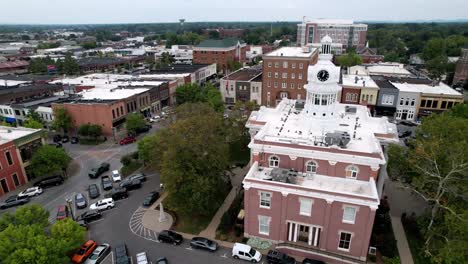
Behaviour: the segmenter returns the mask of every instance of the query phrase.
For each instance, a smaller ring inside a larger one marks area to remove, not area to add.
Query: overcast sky
[[[468,0],[306,0],[41,0],[0,0],[0,23],[27,24],[31,23],[52,24],[118,23],[177,22],[179,18],[185,18],[187,22],[204,21],[299,21],[304,16],[311,18],[333,18],[363,20],[390,20],[394,21],[411,20],[468,19]]]

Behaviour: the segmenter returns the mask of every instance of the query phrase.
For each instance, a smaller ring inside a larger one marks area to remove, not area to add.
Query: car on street
[[[325,262],[318,260],[311,259],[309,258],[305,258],[302,262],[301,264],[325,264]]]
[[[159,122],[161,118],[160,116],[156,115],[157,116],[150,117],[148,121],[151,123],[155,122]]]
[[[71,137],[71,141],[70,139],[71,144],[75,144],[79,143],[79,141],[78,137]]]
[[[113,170],[111,174],[112,180],[115,182],[120,182],[121,180],[121,176],[118,170]]]
[[[94,210],[89,210],[91,211],[86,211],[79,216],[78,218],[79,220],[83,220],[86,223],[92,222],[98,220],[102,218],[102,214],[98,211]]]
[[[77,193],[74,198],[75,200],[75,205],[77,209],[82,209],[87,207],[87,201],[85,197],[82,193]]]
[[[23,191],[18,194],[18,197],[22,198],[23,197],[30,197],[37,196],[43,193],[43,192],[42,188],[35,186],[36,187],[31,187]]]
[[[103,176],[102,175],[101,180],[102,188],[105,190],[109,190],[113,188],[113,184],[110,177],[107,175]]]
[[[124,188],[128,191],[141,188],[142,185],[140,180],[135,179],[135,180],[124,179],[119,185],[119,187]]]
[[[141,252],[136,254],[136,263],[139,264],[148,264],[150,263],[148,259],[148,257],[146,253],[147,252]]]
[[[145,182],[147,180],[145,174],[143,173],[137,173],[133,175],[127,178],[127,179],[132,180],[136,179],[142,181],[140,182]]]
[[[245,244],[237,243],[235,243],[232,250],[232,257],[235,259],[240,259],[249,261],[255,263],[257,263],[261,261],[262,255],[261,253],[250,246]]]
[[[93,199],[98,197],[100,196],[100,192],[98,186],[96,184],[93,184],[89,185],[88,189],[89,197]]]
[[[114,207],[115,206],[114,201],[112,198],[106,198],[101,200],[100,200],[95,203],[91,204],[89,208],[91,210],[97,210],[99,211],[108,210]]]
[[[398,137],[401,138],[407,137],[411,135],[412,133],[412,132],[408,130],[406,131],[402,131],[398,133]]]
[[[60,205],[59,207],[58,205],[57,211],[56,220],[62,220],[69,217],[70,214],[67,206],[65,205]]]
[[[21,198],[16,195],[12,196],[10,196],[10,197],[6,199],[4,203],[0,204],[0,209],[6,209],[8,208],[26,204],[27,203],[30,201],[30,198],[28,197]]]
[[[101,263],[110,252],[110,245],[106,243],[103,243],[96,248],[88,258],[85,263],[86,264],[97,264]]]
[[[266,258],[268,262],[268,263],[275,264],[295,264],[296,262],[296,260],[292,257],[291,257],[286,254],[276,250],[269,250]]]
[[[142,127],[137,129],[136,132],[137,134],[149,132],[152,127],[152,125],[150,124],[146,124],[146,125]]]
[[[116,187],[109,193],[105,194],[105,198],[111,198],[115,201],[116,200],[120,200],[125,199],[128,197],[128,193],[126,189],[125,188],[117,187]]]
[[[44,178],[34,183],[33,186],[39,187],[43,189],[48,187],[57,186],[63,184],[64,180],[63,177],[56,175],[58,176],[53,176]]]
[[[67,143],[71,140],[70,139],[68,135],[64,135],[62,138],[61,143]]]
[[[115,264],[130,264],[129,256],[128,255],[127,248],[124,242],[122,241],[118,242],[117,243],[114,247],[115,255]]]
[[[88,230],[89,226],[88,225],[84,220],[76,219],[75,222],[77,222],[79,225],[87,230]]]
[[[210,251],[213,252],[217,250],[218,246],[219,245],[215,242],[209,239],[202,237],[193,237],[190,243],[190,246],[193,248],[201,249],[205,249]]]
[[[89,240],[83,244],[76,252],[72,257],[72,262],[75,263],[83,263],[92,253],[97,247],[97,243],[96,242],[92,240]]]
[[[161,257],[157,259],[155,263],[156,264],[169,264],[168,260],[164,257]]]
[[[167,243],[171,243],[175,245],[179,245],[183,242],[183,238],[182,235],[170,230],[164,230],[160,232],[157,239],[158,239],[158,241]]]
[[[151,192],[147,195],[145,197],[143,201],[143,206],[145,206],[147,207],[152,205],[155,201],[159,199],[159,192],[155,191],[154,191],[152,192]]]
[[[100,176],[103,173],[109,170],[110,166],[110,164],[108,163],[101,163],[99,167],[97,168],[93,168],[89,171],[88,176],[91,178],[96,178]]]
[[[56,135],[54,135],[53,139],[54,140],[52,141],[56,143],[61,141],[62,140],[62,136],[58,134]]]
[[[130,144],[136,142],[136,138],[133,136],[128,136],[126,137],[121,140],[120,140],[119,144],[122,145]]]

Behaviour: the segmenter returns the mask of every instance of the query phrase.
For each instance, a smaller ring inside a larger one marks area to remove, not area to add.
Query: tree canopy
[[[417,136],[409,149],[392,144],[389,149],[389,174],[392,179],[397,180],[421,197],[428,203],[430,210],[419,222],[424,236],[424,252],[435,263],[461,263],[468,258],[466,249],[468,245],[468,204],[466,200],[468,173],[468,124],[466,117],[467,106],[463,105],[445,113],[432,115],[424,119],[417,131]]]
[[[187,103],[193,103],[202,102],[206,103],[212,107],[216,111],[223,111],[224,107],[224,102],[223,102],[221,94],[218,89],[210,84],[202,87],[197,84],[187,84],[177,87],[176,92],[176,102],[180,105]]]
[[[82,124],[78,129],[78,134],[81,136],[94,138],[95,139],[101,136],[102,134],[102,126],[95,124]]]
[[[131,113],[127,115],[126,119],[125,126],[128,132],[135,133],[136,133],[141,130],[146,126],[146,122],[143,115],[138,113]]]
[[[24,123],[24,127],[36,129],[40,129],[43,128],[43,124],[31,118],[28,118]]]
[[[62,148],[57,148],[54,146],[48,145],[44,145],[39,148],[33,155],[31,161],[31,165],[32,170],[36,176],[45,176],[50,175],[54,173],[63,172],[67,169],[72,159],[68,155]]]
[[[38,205],[33,204],[20,207],[13,213],[6,213],[0,219],[0,257],[2,263],[9,264],[27,263],[36,264],[59,264],[69,262],[69,254],[83,243],[85,239],[85,232],[84,228],[74,221],[68,218],[61,221],[57,221],[51,228],[50,233],[45,230],[49,225],[48,218],[50,213]]]
[[[52,127],[57,130],[62,130],[65,134],[72,126],[72,119],[70,115],[65,108],[61,107],[58,107],[53,109],[54,115],[54,120],[52,123]]]
[[[362,59],[355,51],[351,51],[344,55],[338,57],[338,61],[341,66],[347,67],[351,67],[353,66],[362,64]]]

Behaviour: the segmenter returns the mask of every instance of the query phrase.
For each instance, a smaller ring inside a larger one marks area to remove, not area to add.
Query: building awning
[[[146,106],[148,107],[145,107],[141,109],[140,108],[140,112],[147,111],[145,110],[150,110],[150,106]]]
[[[5,117],[5,121],[9,123],[13,123],[17,121],[15,120],[17,119],[9,117]]]

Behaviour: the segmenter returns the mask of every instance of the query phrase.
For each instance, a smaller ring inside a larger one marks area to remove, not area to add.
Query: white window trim
[[[337,249],[341,251],[349,252],[351,248],[351,246],[352,238],[354,237],[354,233],[352,232],[347,231],[343,230],[339,230],[338,233],[338,245]],[[348,249],[342,248],[341,249],[339,245],[340,243],[341,237],[341,233],[346,233],[351,234],[350,240],[349,243],[349,247]]]
[[[258,215],[258,222],[259,224],[258,233],[262,235],[269,235],[270,225],[271,221],[271,217],[267,216]],[[260,226],[261,228],[261,219],[266,219],[268,228],[268,232],[262,232]]]
[[[343,213],[342,222],[344,223],[351,224],[355,224],[357,214],[359,210],[359,207],[355,206],[347,205],[343,205],[342,207]],[[344,219],[345,215],[345,212],[346,208],[351,208],[355,209],[354,213],[353,220],[346,220]]]
[[[307,216],[311,216],[313,206],[314,202],[314,200],[309,198],[299,197],[299,204],[300,202],[299,211],[299,215]],[[308,212],[302,212],[302,210],[301,210],[303,202],[310,202],[310,207],[308,208]]]
[[[309,173],[316,174],[319,166],[317,161],[313,160],[310,160],[306,161],[305,165],[305,169],[306,173]],[[314,172],[310,172],[307,170],[309,162],[310,163],[315,163],[316,171]]]
[[[271,192],[264,191],[260,191],[258,192],[259,196],[259,206],[260,208],[269,209],[271,208],[271,204],[272,196],[273,196]],[[269,194],[269,206],[262,205],[262,193],[267,194]]]
[[[359,173],[359,167],[355,165],[350,165],[346,167],[345,172],[345,177],[349,179],[357,179],[357,177]],[[356,177],[351,177],[347,176],[348,171],[351,171],[352,168],[355,168],[356,170]]]

